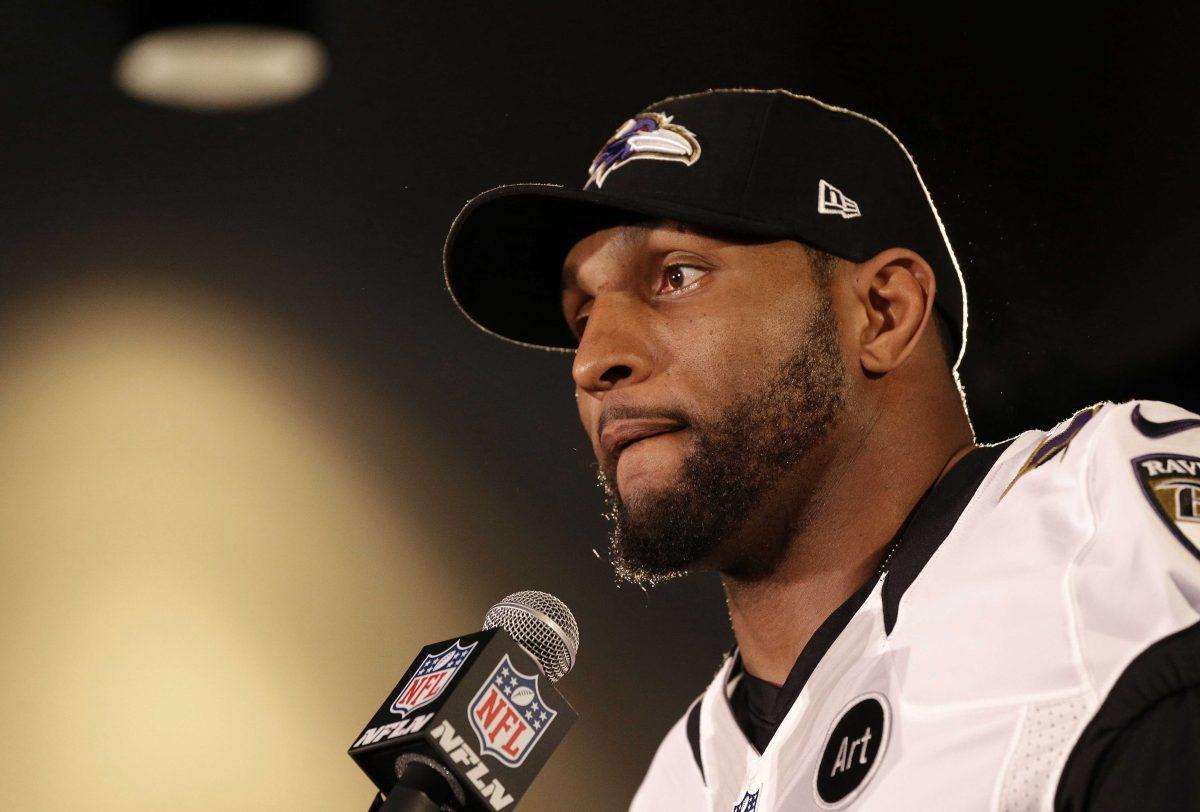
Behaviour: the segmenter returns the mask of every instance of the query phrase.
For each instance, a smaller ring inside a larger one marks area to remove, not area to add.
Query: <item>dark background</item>
[[[611,808],[628,799],[662,735],[709,679],[731,637],[717,582],[704,576],[646,592],[616,585],[602,559],[607,535],[589,447],[574,414],[568,357],[516,348],[478,332],[458,314],[443,287],[440,254],[448,224],[469,196],[500,183],[539,180],[582,186],[591,157],[618,124],[656,98],[714,87],[782,87],[871,115],[892,128],[915,157],[962,263],[970,300],[969,344],[961,372],[979,441],[995,442],[1029,428],[1046,428],[1099,399],[1154,398],[1200,410],[1195,367],[1200,352],[1200,280],[1197,275],[1196,37],[1198,14],[1181,6],[1089,11],[1068,21],[994,4],[980,12],[922,10],[908,3],[891,12],[843,3],[660,3],[323,2],[316,20],[332,57],[330,78],[314,94],[290,105],[252,113],[205,115],[155,108],[130,100],[113,87],[108,74],[123,31],[119,4],[4,2],[0,47],[0,296],[7,300],[137,268],[170,284],[197,284],[254,303],[313,339],[443,450],[439,466],[398,497],[430,506],[445,534],[429,543],[463,543],[496,596],[527,586],[555,591],[576,610],[583,634],[580,666],[562,685],[584,717],[567,746],[602,756],[612,800],[530,796],[531,808]],[[461,489],[466,480],[488,488],[486,506]],[[361,699],[364,720],[389,686]]]

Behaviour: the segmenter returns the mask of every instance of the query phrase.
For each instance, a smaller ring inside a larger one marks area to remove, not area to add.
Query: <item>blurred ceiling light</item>
[[[285,103],[306,95],[321,83],[327,71],[328,58],[323,44],[308,28],[306,15],[301,3],[149,2],[133,4],[133,37],[117,57],[114,69],[114,82],[130,96],[151,103],[199,111],[216,112],[257,108]]]

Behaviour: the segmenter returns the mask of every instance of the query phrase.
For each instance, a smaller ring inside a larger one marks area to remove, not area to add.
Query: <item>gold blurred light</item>
[[[422,644],[477,626],[496,586],[446,574],[466,571],[467,550],[439,535],[413,481],[427,475],[440,456],[368,384],[258,309],[176,283],[85,281],[0,306],[0,636],[7,652],[0,664],[0,713],[10,745],[0,760],[0,794],[4,808],[49,812],[84,804],[101,812],[138,810],[331,809],[365,808],[373,790],[344,752]]]
[[[131,96],[147,102],[198,111],[216,112],[249,109],[285,103],[306,95],[322,82],[327,72],[328,60],[325,48],[314,35],[297,29],[249,24],[210,24],[182,26],[151,31],[132,41],[118,56],[113,75],[118,86]]]

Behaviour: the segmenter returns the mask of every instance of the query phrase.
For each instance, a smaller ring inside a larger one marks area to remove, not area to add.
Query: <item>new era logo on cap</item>
[[[818,212],[822,214],[839,214],[844,220],[860,216],[861,212],[857,203],[822,178],[819,182],[818,199]]]

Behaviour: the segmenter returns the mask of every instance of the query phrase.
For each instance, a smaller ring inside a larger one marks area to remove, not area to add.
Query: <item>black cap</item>
[[[573,244],[596,230],[643,217],[664,218],[749,238],[794,239],[853,262],[862,262],[888,248],[902,246],[921,254],[934,270],[938,284],[935,302],[961,340],[954,350],[959,360],[965,347],[966,295],[955,255],[932,200],[908,151],[886,127],[864,115],[782,90],[725,89],[673,97],[652,104],[620,126],[593,160],[582,190],[549,184],[509,184],[486,191],[469,201],[452,224],[443,253],[446,284],[459,307],[479,328],[526,346],[570,350],[578,345],[561,312],[561,268]]]

